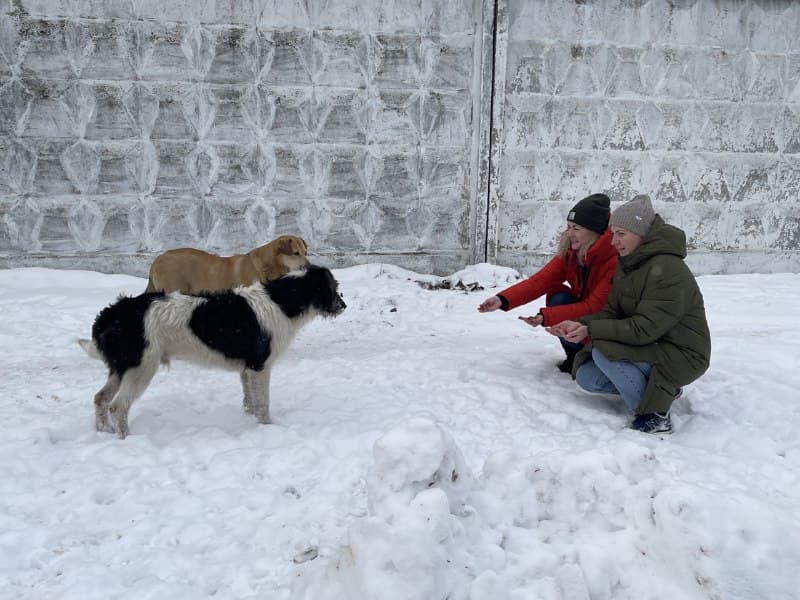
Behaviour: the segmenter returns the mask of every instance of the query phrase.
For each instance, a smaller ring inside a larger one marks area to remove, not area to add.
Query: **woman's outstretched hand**
[[[588,336],[588,327],[578,322],[567,320],[545,329],[550,333],[555,336],[563,338],[568,341],[573,342],[579,342]]]
[[[502,304],[500,298],[496,296],[493,296],[483,301],[478,307],[478,311],[482,313],[485,312],[491,312],[500,308],[501,308]]]
[[[525,317],[521,316],[517,317],[524,322],[534,327],[539,326],[543,324],[543,316],[540,314],[536,314],[538,315]]]

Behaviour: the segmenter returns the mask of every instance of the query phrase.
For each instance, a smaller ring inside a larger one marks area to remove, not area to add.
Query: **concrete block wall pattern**
[[[332,267],[377,260],[442,275],[483,259],[529,271],[548,259],[568,208],[583,194],[604,189],[617,202],[642,191],[652,194],[661,213],[687,231],[696,272],[800,270],[800,7],[793,2],[689,0],[678,2],[607,0],[225,0],[183,1],[7,0],[0,2],[0,267],[34,265],[144,274],[155,253],[188,245],[223,254],[243,252],[285,232],[304,236],[317,260]]]
[[[529,270],[532,257],[550,254],[570,206],[589,191],[605,191],[616,203],[639,193],[649,193],[662,216],[685,230],[690,248],[690,265],[698,272],[800,271],[800,2],[685,0],[679,2],[550,0],[534,2],[507,0],[499,11],[494,125],[497,139],[493,149],[488,251],[492,261]]]
[[[469,0],[326,1],[322,0],[165,2],[149,0],[116,2],[22,0],[5,4],[0,20],[0,252],[4,264],[51,264],[143,273],[153,254],[172,247],[190,246],[224,254],[246,251],[284,233],[303,235],[315,255],[332,265],[378,258],[431,272],[471,261],[470,219],[475,210],[473,140],[475,53],[480,51],[481,3]]]

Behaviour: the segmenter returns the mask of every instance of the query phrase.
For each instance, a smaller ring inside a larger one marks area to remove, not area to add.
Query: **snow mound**
[[[435,423],[423,418],[414,418],[386,432],[373,446],[374,463],[367,477],[369,514],[357,520],[349,527],[347,544],[327,567],[324,573],[318,573],[305,590],[305,598],[323,599],[426,600],[433,598],[466,598],[476,573],[501,566],[500,536],[486,534],[486,523],[470,504],[470,497],[476,490],[476,483],[452,437]]]

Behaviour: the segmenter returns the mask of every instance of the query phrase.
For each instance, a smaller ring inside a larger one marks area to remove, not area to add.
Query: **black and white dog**
[[[145,293],[135,297],[122,297],[99,313],[92,327],[92,340],[84,339],[78,341],[89,355],[103,360],[109,369],[108,379],[94,398],[97,431],[116,432],[121,439],[128,435],[128,413],[131,405],[146,389],[160,365],[174,358],[240,372],[244,396],[244,408],[262,423],[269,423],[269,390],[270,370],[275,360],[287,347],[299,329],[316,316],[334,317],[347,308],[338,291],[338,284],[327,268],[312,265],[306,270],[291,273],[281,278],[227,291],[195,296],[176,293]]]

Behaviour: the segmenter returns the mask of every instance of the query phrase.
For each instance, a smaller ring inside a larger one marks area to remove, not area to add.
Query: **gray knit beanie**
[[[655,217],[655,213],[649,196],[641,194],[636,196],[626,203],[618,207],[612,212],[610,220],[610,226],[620,227],[638,235],[645,237],[649,230]]]

